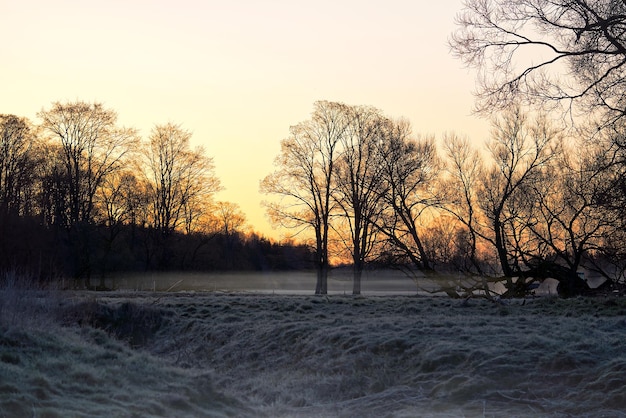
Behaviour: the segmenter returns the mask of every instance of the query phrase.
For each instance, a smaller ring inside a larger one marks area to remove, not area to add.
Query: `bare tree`
[[[562,162],[561,169],[554,166],[552,176],[525,190],[539,200],[532,213],[526,210],[524,236],[519,234],[514,238],[518,243],[535,247],[523,249],[521,245],[514,245],[521,252],[517,258],[528,260],[531,253],[546,258],[550,253],[566,266],[562,283],[575,282],[575,268],[589,252],[622,254],[619,229],[614,226],[620,217],[618,208],[623,207],[625,161],[623,157],[626,144],[622,130],[626,104],[626,2],[610,0],[466,0],[464,11],[457,18],[458,29],[450,41],[453,52],[469,66],[477,68],[479,72],[477,111],[487,114],[495,110],[503,110],[518,104],[538,105],[549,111],[560,111],[575,126],[591,124],[593,129],[582,133],[603,147],[598,151],[602,157],[592,164],[571,160]],[[615,248],[597,248],[599,234]],[[558,188],[547,188],[548,184],[558,180]],[[581,285],[566,291],[580,292]],[[611,141],[604,141],[606,131]],[[518,206],[524,201],[518,197]]]
[[[433,138],[415,140],[411,136],[411,127],[407,121],[391,122],[386,127],[385,138],[381,145],[384,192],[382,199],[386,208],[380,219],[376,223],[376,227],[392,244],[392,249],[400,258],[409,260],[412,266],[423,273],[431,273],[433,267],[422,236],[422,223],[429,210],[440,203],[440,197],[436,188],[436,180],[440,173],[441,167]]]
[[[466,257],[469,262],[458,266],[464,271],[484,276],[482,263],[478,259],[478,242],[477,223],[479,219],[477,196],[478,185],[483,175],[483,161],[477,150],[473,149],[468,139],[452,134],[444,136],[443,145],[448,161],[447,170],[449,175],[442,185],[445,189],[446,200],[448,204],[444,206],[459,221],[466,227],[468,237],[467,241],[468,245]],[[488,291],[485,285],[484,290]]]
[[[351,255],[353,266],[353,294],[361,294],[361,279],[366,260],[372,251],[378,240],[377,230],[374,224],[379,220],[382,209],[382,200],[385,193],[380,149],[380,144],[384,139],[384,127],[387,121],[376,108],[354,106],[346,109],[349,122],[345,134],[340,137],[341,149],[338,159],[335,179],[336,183],[335,197],[347,224],[348,236],[346,246]]]
[[[281,151],[275,162],[278,169],[263,179],[260,186],[262,192],[278,196],[280,200],[267,203],[269,214],[274,222],[290,228],[312,229],[315,237],[315,262],[317,273],[316,294],[326,294],[329,265],[329,238],[331,215],[335,208],[333,199],[335,163],[341,138],[345,135],[349,121],[346,117],[346,105],[339,103],[320,101],[315,103],[313,113],[310,119],[290,128],[290,136],[281,142]]]
[[[65,103],[55,102],[50,110],[43,110],[37,114],[42,120],[42,128],[50,135],[50,139],[59,145],[53,148],[54,164],[50,172],[52,184],[56,188],[54,221],[60,226],[66,228],[70,253],[67,258],[73,266],[75,279],[84,277],[89,288],[92,263],[93,243],[91,237],[95,216],[96,195],[105,178],[123,166],[124,158],[128,152],[134,149],[137,142],[137,136],[134,130],[116,127],[117,115],[113,110],[105,109],[102,104],[78,101]]]
[[[588,114],[597,110],[604,117],[603,122],[609,124],[626,115],[626,10],[626,5],[623,1],[603,0],[465,0],[465,10],[457,17],[458,28],[450,42],[452,51],[468,65],[479,69],[478,100],[477,109],[485,113],[505,109],[521,102],[553,106],[561,104],[572,116],[577,106]]]
[[[213,173],[214,169],[212,159],[206,156],[203,148],[199,147],[193,150],[190,146],[191,133],[174,124],[169,123],[164,125],[158,125],[154,127],[148,141],[142,149],[145,160],[145,174],[150,189],[152,212],[152,223],[162,236],[166,237],[179,227],[183,227],[187,232],[191,231],[193,224],[202,211],[204,201],[209,199],[212,194],[220,190],[220,181]]]
[[[225,235],[228,236],[241,232],[246,224],[246,218],[244,214],[241,210],[238,204],[232,202],[220,201],[215,203],[215,210],[213,216],[217,224],[216,230]]]
[[[537,276],[537,271],[529,272],[528,267],[532,260],[543,259],[540,252],[541,247],[533,233],[532,226],[535,219],[536,197],[529,191],[536,185],[543,181],[550,163],[561,153],[558,135],[542,116],[531,123],[523,112],[518,108],[505,113],[500,119],[494,120],[492,138],[488,145],[492,160],[479,187],[479,205],[486,222],[486,227],[474,230],[493,247],[500,270],[506,279],[507,292],[512,295],[525,294],[529,284],[525,279],[531,277],[535,280],[546,278]],[[519,277],[515,282],[512,277]]]
[[[619,230],[619,215],[602,207],[603,196],[609,183],[609,173],[602,165],[598,164],[598,154],[593,152],[593,148],[579,144],[578,149],[569,149],[567,153],[562,154],[543,179],[532,187],[533,199],[536,203],[535,218],[529,226],[540,245],[544,246],[549,256],[548,261],[563,267],[556,271],[553,266],[551,273],[553,277],[559,280],[559,294],[566,296],[584,294],[590,290],[587,284],[578,278],[577,269],[584,265],[593,269],[592,263],[587,262],[593,259],[593,254],[602,251],[604,237],[614,235]],[[602,268],[597,268],[599,272],[603,273],[608,280],[613,280]],[[541,261],[546,265],[546,257]]]
[[[100,289],[106,289],[105,276],[113,261],[111,256],[115,253],[115,245],[124,228],[129,225],[131,233],[131,247],[135,236],[135,229],[139,218],[140,206],[146,205],[145,189],[133,171],[127,169],[116,171],[107,176],[100,187],[96,199],[96,205],[99,209],[100,215],[98,232],[100,239],[100,249],[101,253],[100,262]],[[115,280],[113,279],[111,287],[115,288]]]
[[[136,147],[137,137],[134,130],[116,127],[117,114],[112,110],[105,109],[102,104],[97,103],[91,104],[78,101],[66,103],[55,102],[50,110],[39,112],[43,128],[52,135],[52,139],[59,140],[62,159],[62,169],[67,181],[69,208],[68,219],[71,226],[81,223],[93,222],[94,198],[105,177],[122,166],[124,156]]]
[[[490,290],[486,284],[496,281],[504,281],[508,296],[521,296],[528,292],[530,284],[548,278],[559,280],[559,293],[564,296],[588,293],[591,288],[576,274],[580,266],[593,267],[594,254],[601,253],[605,237],[616,235],[619,215],[602,207],[607,191],[612,188],[608,167],[612,157],[605,152],[605,145],[572,140],[575,145],[566,148],[560,134],[542,117],[532,121],[517,109],[495,120],[492,138],[487,147],[491,158],[486,161],[486,170],[475,170],[477,155],[469,150],[467,142],[454,138],[445,142],[451,168],[447,188],[455,190],[446,209],[467,227],[474,252],[486,242],[494,251],[498,269],[482,268],[488,265],[478,259],[472,263],[473,271],[483,280],[477,288],[467,281],[469,291],[479,288],[489,296]]]

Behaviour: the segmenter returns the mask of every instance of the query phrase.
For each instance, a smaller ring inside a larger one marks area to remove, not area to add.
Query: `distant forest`
[[[143,141],[135,130],[118,126],[116,113],[100,104],[77,102],[57,103],[37,114],[41,121],[37,126],[25,118],[13,115],[0,115],[0,272],[18,272],[22,275],[44,280],[62,277],[75,279],[76,286],[97,287],[107,275],[122,271],[211,270],[274,270],[311,268],[311,251],[304,245],[274,242],[247,229],[245,217],[235,203],[214,201],[213,194],[221,189],[219,179],[215,175],[212,161],[201,147],[191,148],[191,134],[176,124],[155,125],[148,138]]]

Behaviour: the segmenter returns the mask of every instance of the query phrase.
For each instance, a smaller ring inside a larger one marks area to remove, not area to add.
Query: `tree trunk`
[[[316,265],[317,277],[315,295],[323,295],[327,294],[328,263],[327,258],[327,250],[318,247],[318,250],[316,256]]]
[[[328,290],[327,287],[328,267],[321,265],[317,265],[317,277],[315,295],[326,295]]]
[[[513,276],[513,272],[510,265],[509,266],[508,258],[504,236],[503,226],[499,220],[500,212],[497,212],[494,222],[495,244],[498,257],[504,276],[509,278]]]
[[[360,263],[355,263],[353,267],[353,295],[360,295],[361,293],[361,283],[362,273],[363,269]]]

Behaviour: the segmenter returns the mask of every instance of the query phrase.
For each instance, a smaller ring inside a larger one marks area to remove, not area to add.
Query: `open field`
[[[480,299],[464,300],[411,296],[317,296],[208,292],[153,293],[149,292],[48,292],[4,290],[0,300],[0,416],[178,416],[280,416],[284,417],[369,416],[375,417],[451,416],[547,416],[551,417],[590,416],[626,417],[626,299],[566,299],[542,298],[496,303]]]

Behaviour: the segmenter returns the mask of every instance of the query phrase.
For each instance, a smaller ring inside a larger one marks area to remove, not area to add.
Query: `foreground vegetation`
[[[223,293],[58,292],[4,288],[0,293],[0,407],[4,416],[329,416],[552,416],[621,416],[626,388],[623,342],[626,335],[626,299],[613,297],[558,299],[551,297],[500,302],[477,299],[459,300],[423,297],[282,296]]]

